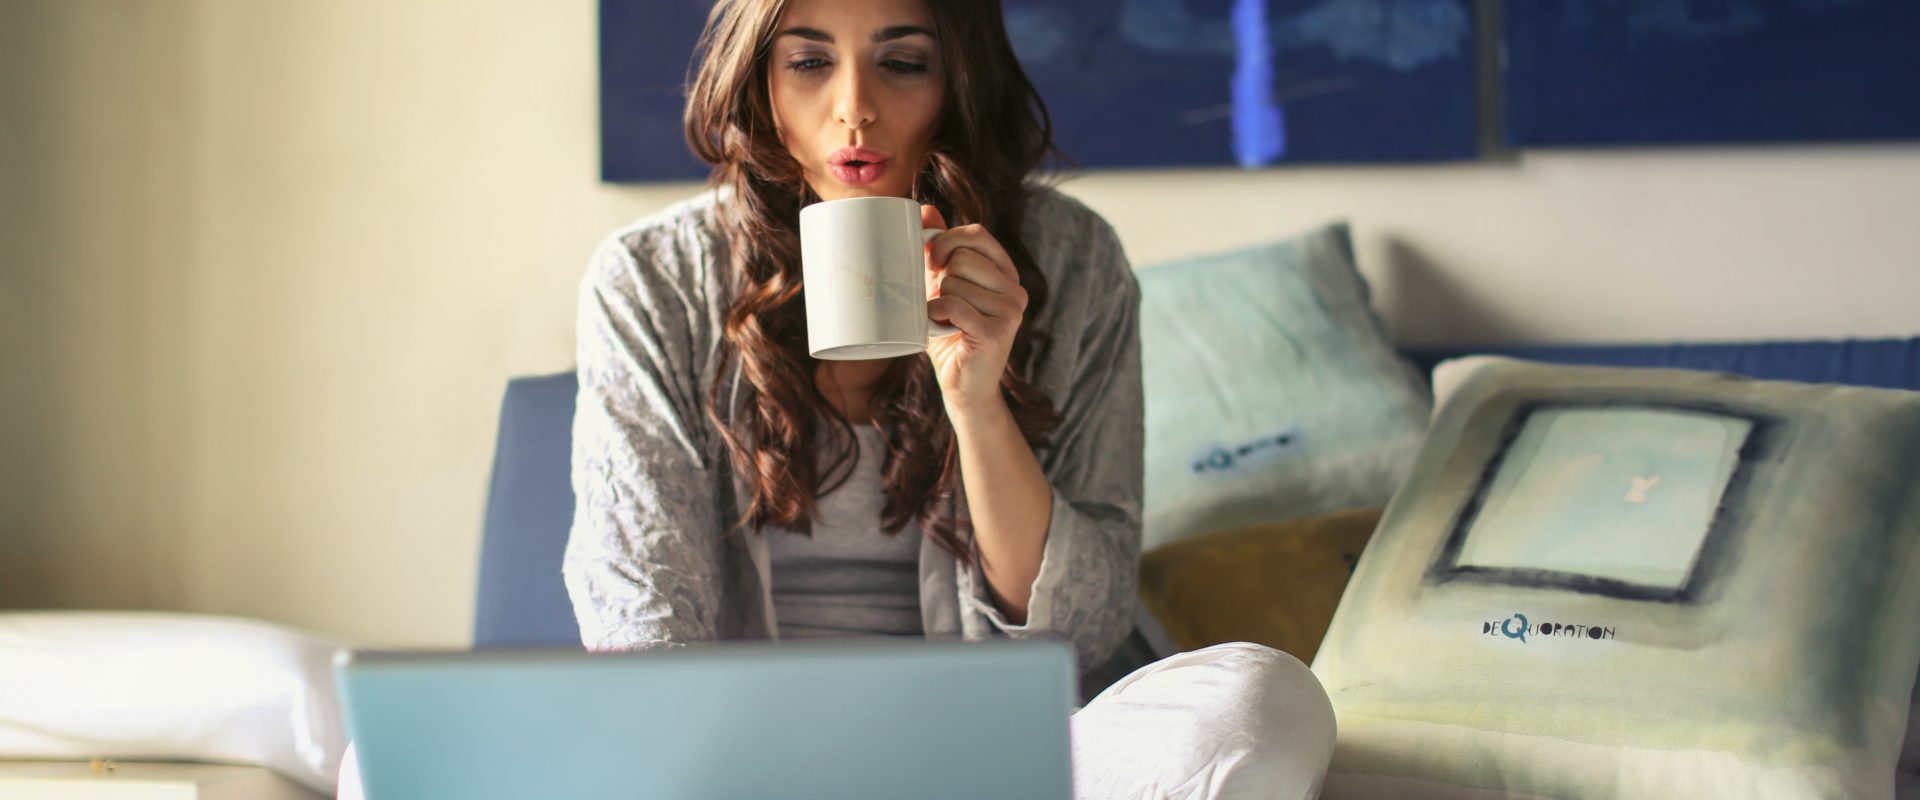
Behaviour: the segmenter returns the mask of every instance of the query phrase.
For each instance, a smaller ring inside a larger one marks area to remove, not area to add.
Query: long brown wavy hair
[[[857,456],[852,428],[819,391],[807,342],[798,229],[798,211],[816,198],[776,132],[768,92],[768,52],[787,0],[718,0],[696,50],[684,123],[691,149],[712,167],[710,183],[724,192],[718,213],[727,238],[730,284],[742,287],[727,314],[719,364],[705,409],[726,442],[732,467],[748,477],[754,494],[729,532],[772,523],[810,536],[817,498],[845,481]],[[1031,321],[1041,319],[1049,290],[1023,239],[1022,221],[1031,179],[1054,151],[1051,122],[1037,93],[1020,67],[1005,30],[999,0],[924,0],[932,15],[949,97],[913,189],[919,202],[935,205],[952,225],[979,223],[991,231],[1013,259],[1029,301],[999,387],[1029,447],[1044,448],[1061,417],[1028,377],[1050,341]],[[896,535],[910,519],[947,552],[967,563],[973,562],[971,527],[958,500],[958,447],[929,358],[923,355],[895,358],[873,388],[871,412],[885,439],[883,529]],[[728,420],[722,412],[723,390],[737,365],[748,383],[745,420]],[[816,446],[833,444],[832,462],[816,470]]]

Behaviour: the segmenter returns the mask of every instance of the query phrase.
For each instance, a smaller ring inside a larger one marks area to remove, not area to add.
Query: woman
[[[1068,636],[1084,664],[1096,663],[1129,633],[1138,545],[1141,421],[1134,282],[1116,239],[1098,216],[1054,193],[1029,193],[1024,181],[1049,149],[1046,126],[992,9],[902,2],[720,2],[712,13],[685,115],[690,143],[713,168],[718,191],[635,224],[602,244],[582,288],[575,464],[577,511],[564,570],[588,647],[607,649],[749,637],[857,633],[969,638],[1049,632]],[[959,225],[929,243],[930,318],[960,327],[919,356],[870,361],[818,361],[808,356],[796,216],[805,203],[871,195],[918,196],[925,226]],[[1052,582],[1038,574],[1048,554],[1056,563]]]
[[[707,24],[685,116],[693,150],[713,167],[715,190],[618,231],[597,252],[581,285],[573,477],[577,506],[563,569],[586,647],[596,650],[670,647],[722,639],[881,635],[969,639],[1055,635],[1071,642],[1082,670],[1100,664],[1132,629],[1140,530],[1142,406],[1135,278],[1109,225],[1079,203],[1028,183],[1052,148],[1044,107],[1013,56],[997,0],[719,0]],[[1131,673],[1073,715],[1075,791],[1082,797],[1312,797],[1333,744],[1331,709],[1313,676],[1295,659],[1259,645],[1233,644],[1175,656]],[[818,361],[808,355],[796,216],[809,202],[878,195],[918,198],[925,227],[947,228],[928,244],[929,318],[958,327],[919,355],[873,361]]]
[[[1136,282],[1110,226],[1078,203],[1028,183],[1052,147],[1043,106],[1015,59],[995,0],[722,0],[710,16],[685,116],[694,152],[713,166],[718,191],[626,228],[603,245],[582,286],[574,474],[578,503],[564,570],[587,647],[620,650],[734,638],[875,635],[963,638],[1058,636],[1071,641],[1083,669],[1101,663],[1131,630],[1140,532],[1142,417]],[[820,361],[808,357],[796,217],[805,203],[871,195],[917,197],[926,227],[948,227],[928,247],[929,317],[960,328],[919,355],[869,362]],[[1128,746],[1166,752],[1167,740],[1126,740],[1130,726],[1155,720],[1117,699],[1192,680],[1179,698],[1240,724],[1191,726],[1196,749],[1225,756],[1224,738],[1258,739],[1277,724],[1291,729],[1281,760],[1319,761],[1295,793],[1316,784],[1332,732],[1304,715],[1261,717],[1274,705],[1326,703],[1305,667],[1270,649],[1242,646],[1175,657],[1130,676],[1075,716],[1077,783],[1092,796],[1132,795],[1165,775],[1114,769]],[[1214,782],[1238,770],[1268,781],[1272,757],[1208,766]]]

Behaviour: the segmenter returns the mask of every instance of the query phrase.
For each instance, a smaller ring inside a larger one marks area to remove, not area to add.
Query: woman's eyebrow
[[[934,36],[933,32],[927,28],[915,25],[899,25],[885,28],[873,34],[871,41],[875,44],[915,35],[924,35],[930,38]]]
[[[895,25],[876,31],[871,38],[871,43],[879,43],[917,35],[923,35],[933,39],[934,34],[930,29],[916,25]],[[777,32],[776,37],[792,36],[812,41],[831,44],[837,42],[831,34],[818,29],[802,27],[793,27]]]
[[[776,34],[776,38],[787,36],[793,36],[807,40],[830,44],[835,42],[834,37],[827,33],[818,29],[799,27],[784,29]]]

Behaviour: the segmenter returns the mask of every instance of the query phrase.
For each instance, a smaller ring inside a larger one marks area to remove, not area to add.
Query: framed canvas
[[[1242,166],[1473,158],[1477,153],[1472,2],[1461,0],[1005,0],[1003,9],[1016,52],[1051,113],[1059,146],[1073,162],[1089,168],[1224,165]],[[607,182],[701,178],[706,170],[688,151],[681,129],[683,83],[710,0],[600,0],[600,47],[602,176]]]
[[[1506,140],[1513,146],[1614,145],[1892,139],[1920,137],[1920,12],[1920,3],[1902,0],[1532,0],[1504,3],[1501,22],[1505,56]]]

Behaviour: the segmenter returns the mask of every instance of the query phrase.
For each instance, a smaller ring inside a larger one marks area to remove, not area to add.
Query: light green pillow
[[[1417,453],[1430,407],[1424,380],[1394,352],[1369,304],[1369,290],[1355,266],[1347,224],[1334,223],[1289,240],[1144,268],[1138,273],[1146,423],[1143,547],[1148,550],[1191,534],[1299,518],[1347,508],[1385,505]]]
[[[1480,357],[1445,363],[1435,373],[1443,399],[1423,452],[1364,552],[1313,664],[1338,714],[1338,742],[1326,785],[1326,798],[1644,797],[1889,798],[1920,653],[1920,412],[1920,392],[1762,381],[1680,370],[1550,366]]]

